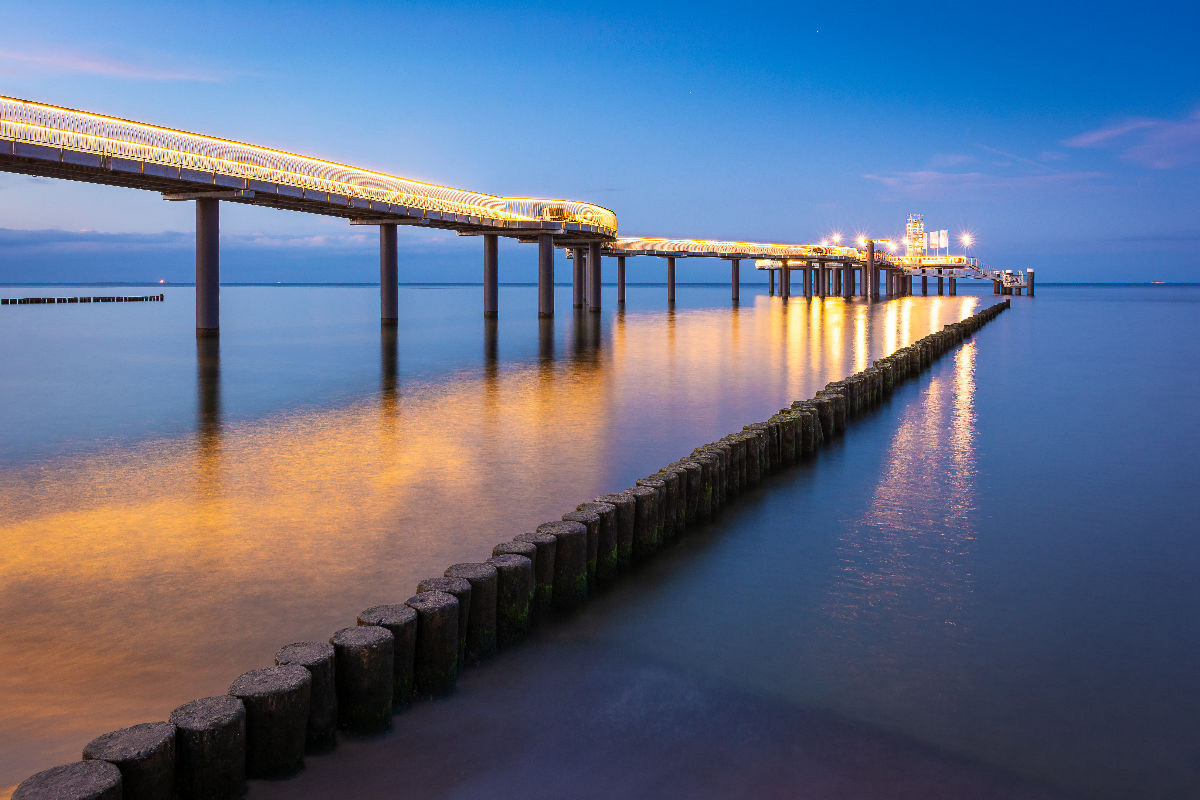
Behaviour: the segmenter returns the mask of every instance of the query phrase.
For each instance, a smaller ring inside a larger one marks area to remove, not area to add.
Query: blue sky
[[[976,253],[997,266],[1039,268],[1041,280],[1200,280],[1200,216],[1194,190],[1200,174],[1200,51],[1190,43],[1200,12],[1185,3],[1103,4],[663,4],[253,3],[162,4],[10,3],[0,44],[0,93],[286,149],[410,177],[504,195],[562,197],[599,203],[617,212],[623,234],[813,242],[834,231],[900,235],[906,212],[922,212],[930,226],[974,233]],[[0,281],[191,280],[191,204],[162,202],[154,193],[0,174]],[[224,205],[221,276],[228,281],[293,280],[371,281],[377,277],[374,233],[318,216]],[[481,261],[479,240],[423,231],[402,231],[401,280],[478,280]],[[507,243],[501,253],[501,280],[534,280],[534,248]],[[687,261],[680,279],[723,279],[724,262]],[[661,263],[643,258],[630,263],[630,280],[662,279]]]

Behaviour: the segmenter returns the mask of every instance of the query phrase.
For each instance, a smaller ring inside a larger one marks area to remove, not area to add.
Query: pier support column
[[[937,294],[940,296],[944,294],[944,281],[943,277],[939,274],[937,281]]]
[[[617,256],[617,301],[619,305],[625,304],[626,298],[625,285],[626,287],[625,266],[625,256]]]
[[[674,304],[675,298],[676,256],[667,256],[667,299],[669,304]]]
[[[494,318],[498,316],[498,236],[494,234],[483,234],[484,248],[484,318]],[[392,227],[394,232],[395,226],[385,226]]]
[[[774,296],[775,292],[775,274],[776,270],[772,269],[768,269],[769,279],[769,296]],[[780,289],[782,294],[782,271],[781,274],[781,284]]]
[[[949,280],[949,296],[956,296],[956,279],[952,276]]]
[[[875,241],[867,241],[866,261],[862,269],[863,296],[868,299],[873,299],[876,297],[875,286],[876,277],[875,258]]]
[[[398,265],[397,226],[393,224],[380,224],[379,229],[380,251],[380,304],[381,324],[385,326],[398,325]]]
[[[586,257],[584,248],[577,247],[572,249],[572,298],[573,308],[578,309],[583,308],[584,298],[584,273]]]
[[[928,295],[928,276],[922,275],[921,279],[921,283],[922,295]]]
[[[196,268],[195,273],[196,295],[196,337],[219,336],[219,200],[212,198],[196,199]]]
[[[786,299],[790,298],[791,294],[791,274],[786,260],[783,260],[779,275],[780,281],[780,294],[781,298]]]
[[[731,269],[731,296],[732,302],[736,303],[740,301],[740,259],[730,259]],[[772,279],[772,284],[775,282]]]
[[[552,237],[549,233],[538,234],[538,277],[539,317],[552,317],[554,312],[554,250]]]
[[[854,294],[854,268],[852,264],[848,262],[843,266],[842,275],[842,295],[844,299],[848,300],[853,298]]]
[[[815,272],[809,263],[805,262],[801,270],[801,274],[803,287],[803,293],[806,298],[812,298],[815,288]]]
[[[588,284],[589,288],[588,307],[589,312],[599,312],[601,308],[601,289],[602,267],[601,244],[593,241],[589,246],[589,251],[587,265],[589,279]]]
[[[825,298],[827,293],[826,269],[824,263],[819,261],[816,269],[817,287],[817,296],[821,298]]]
[[[1029,269],[1026,274],[1027,276],[1028,296],[1033,297],[1035,294],[1035,277],[1033,269]]]

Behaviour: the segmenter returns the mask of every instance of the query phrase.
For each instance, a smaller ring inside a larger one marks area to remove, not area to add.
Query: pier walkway
[[[739,300],[740,261],[755,258],[757,268],[771,270],[772,293],[778,276],[781,296],[789,298],[792,271],[801,270],[804,295],[878,298],[911,293],[913,276],[948,278],[953,295],[957,278],[992,279],[997,295],[1033,289],[1033,274],[994,270],[972,256],[902,256],[874,249],[875,241],[856,247],[682,239],[618,237],[617,215],[604,207],[580,201],[498,196],[419,181],[250,144],[7,97],[0,97],[0,171],[157,191],[166,200],[196,203],[196,330],[199,337],[219,334],[219,204],[223,201],[340,217],[355,225],[377,226],[380,240],[381,323],[396,324],[398,271],[397,225],[444,229],[483,237],[484,316],[498,315],[498,237],[538,244],[539,317],[553,315],[554,247],[566,249],[573,264],[573,307],[599,311],[603,256],[616,257],[618,303],[625,299],[625,259],[630,256],[658,256],[666,261],[667,301],[674,302],[677,258],[709,257],[730,260],[732,300]]]

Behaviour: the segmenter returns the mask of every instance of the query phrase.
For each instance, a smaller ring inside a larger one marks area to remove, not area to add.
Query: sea
[[[348,741],[289,782],[252,784],[250,797],[424,796],[635,797],[1200,797],[1200,411],[1200,285],[1058,285],[1045,283],[858,422],[811,461],[775,476],[577,614],[461,677],[458,694],[396,716],[390,734]],[[372,604],[401,602],[449,564],[486,559],[492,547],[796,401],[945,325],[999,301],[988,284],[959,281],[958,296],[912,296],[875,302],[771,297],[763,283],[746,283],[736,304],[727,285],[680,284],[672,306],[662,285],[630,285],[623,307],[606,284],[601,313],[572,310],[569,286],[557,287],[555,317],[538,320],[534,286],[502,285],[498,320],[484,320],[479,285],[401,285],[399,326],[380,328],[378,286],[222,286],[220,339],[196,340],[191,286],[124,287],[120,294],[165,294],[164,302],[0,306],[0,798],[31,773],[76,759],[91,737],[133,723],[163,719],[186,700],[217,694],[288,642],[326,639]],[[113,288],[0,285],[0,297],[103,295]]]

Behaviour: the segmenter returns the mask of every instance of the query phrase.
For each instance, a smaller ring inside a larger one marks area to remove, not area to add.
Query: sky
[[[153,3],[8,2],[0,45],[0,94],[274,147],[389,173],[498,195],[559,197],[596,203],[616,211],[622,234],[811,243],[833,234],[900,237],[907,213],[923,213],[928,227],[973,234],[972,252],[997,268],[1037,268],[1040,281],[1200,281],[1200,49],[1194,45],[1200,10],[1186,3],[1092,4],[659,3],[547,4],[260,2]],[[0,173],[0,282],[193,280],[193,204],[165,202],[151,192]],[[375,231],[317,215],[222,204],[222,281],[378,281]],[[401,281],[480,281],[483,247],[477,237],[401,228]],[[500,254],[501,281],[536,281],[536,248],[505,241]],[[725,279],[726,262],[691,258],[680,266],[680,281]],[[661,260],[640,257],[629,263],[629,280],[663,280]]]

